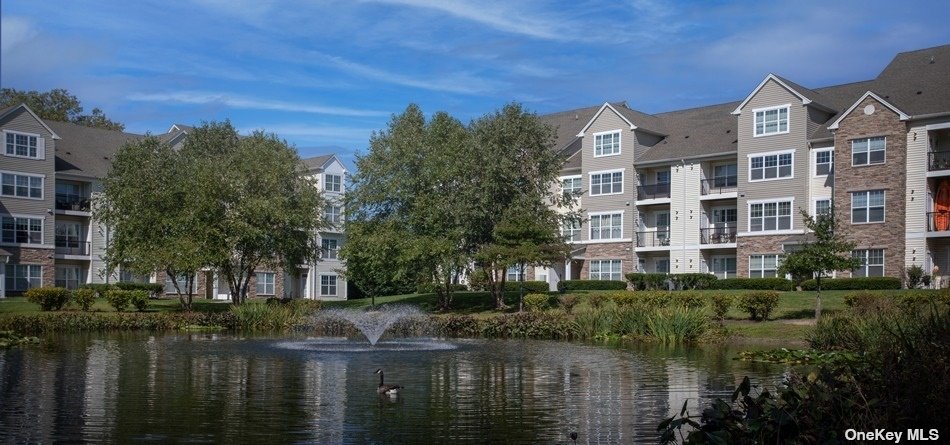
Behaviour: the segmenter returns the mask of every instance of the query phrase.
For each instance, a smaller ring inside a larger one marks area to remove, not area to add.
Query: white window
[[[757,232],[783,230],[790,230],[792,227],[792,201],[776,201],[774,202],[765,202],[751,203],[749,206],[749,230],[752,232]]]
[[[568,195],[576,195],[580,193],[582,189],[582,176],[573,176],[571,177],[565,177],[561,179],[561,189],[563,194]]]
[[[751,255],[749,258],[749,278],[756,278],[777,277],[777,269],[781,262],[781,256],[772,254],[770,255]]]
[[[4,153],[8,156],[23,157],[28,158],[39,159],[43,157],[40,145],[41,139],[36,135],[5,131],[5,149]]]
[[[337,275],[321,275],[320,295],[325,296],[337,296]]]
[[[81,269],[76,266],[56,266],[55,277],[56,286],[68,289],[76,289],[85,282]]]
[[[596,173],[591,173],[590,178],[590,196],[604,195],[619,194],[623,193],[623,179],[624,171],[616,171]]]
[[[833,170],[833,166],[834,150],[822,150],[815,152],[815,176],[825,176],[830,174]]]
[[[620,141],[621,135],[621,131],[613,131],[615,132],[599,133],[594,134],[594,156],[596,157],[614,155],[620,154],[621,150]]]
[[[793,178],[793,151],[788,152],[765,154],[749,156],[749,182],[777,179]]]
[[[609,214],[598,214],[590,215],[590,233],[589,240],[623,239],[623,234],[622,225],[623,213],[611,213]]]
[[[861,260],[861,266],[852,271],[852,276],[859,277],[865,277],[884,276],[884,249],[868,249],[864,250],[855,250],[851,253],[853,257]]]
[[[321,241],[321,255],[323,259],[338,259],[339,245],[337,239],[333,239],[323,238]]]
[[[5,264],[5,287],[7,291],[24,291],[34,287],[40,287],[42,284],[42,266],[38,265]]]
[[[737,262],[736,257],[730,256],[714,256],[712,259],[712,268],[711,272],[719,278],[722,279],[731,278],[735,278],[737,273]]]
[[[41,176],[28,175],[11,173],[0,173],[0,195],[4,196],[26,198],[43,199],[44,178]]]
[[[275,273],[267,272],[256,272],[256,291],[257,295],[275,295]]]
[[[327,191],[338,192],[342,191],[342,177],[339,175],[327,174],[325,175],[326,189]]]
[[[670,273],[670,262],[669,258],[663,258],[655,260],[655,273]]]
[[[594,280],[622,280],[622,260],[591,260],[589,270],[589,279]]]
[[[820,198],[815,200],[815,216],[832,216],[831,211],[831,199],[827,198]]]
[[[575,220],[567,221],[562,223],[561,233],[567,242],[575,242],[581,240],[581,226],[580,222]]]
[[[737,220],[737,208],[715,208],[713,211],[712,223],[714,227],[735,227]]]
[[[885,220],[885,194],[884,190],[874,190],[870,191],[852,192],[852,223],[859,223],[882,222]]]
[[[0,242],[9,243],[38,244],[43,244],[43,219],[36,218],[4,216],[0,218]]]
[[[775,134],[788,133],[788,120],[789,106],[784,106],[772,108],[753,110],[755,115],[754,124],[754,136],[761,136]]]
[[[737,184],[737,164],[728,164],[726,165],[718,165],[714,167],[714,187],[735,187]]]
[[[885,163],[886,141],[886,137],[872,137],[852,140],[852,162],[853,166],[866,165],[881,164]]]
[[[512,282],[521,281],[522,274],[520,266],[514,265],[516,266],[509,266],[506,271],[506,281]]]
[[[328,205],[325,210],[324,216],[327,221],[332,224],[339,224],[342,220],[342,207],[335,205]]]

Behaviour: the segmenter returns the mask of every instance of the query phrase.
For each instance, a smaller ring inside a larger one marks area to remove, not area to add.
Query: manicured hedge
[[[627,285],[626,281],[616,280],[567,280],[559,282],[562,284],[565,291],[591,290],[622,290],[626,289]]]
[[[715,275],[702,273],[685,273],[683,274],[672,274],[668,276],[672,281],[676,289],[683,290],[692,290],[707,289],[710,285],[718,280],[718,279]]]
[[[435,293],[436,286],[435,283],[421,283],[416,286],[416,293],[418,294]],[[451,286],[453,292],[463,292],[468,290],[466,285],[462,284],[454,284]]]
[[[127,282],[119,282],[114,284],[117,289],[124,290],[134,291],[135,290],[143,290],[156,295],[161,293],[164,289],[164,285],[160,283],[149,283]]]
[[[709,289],[726,290],[767,290],[790,291],[795,287],[792,281],[782,278],[729,278],[727,279],[720,279],[710,283]]]
[[[635,290],[647,290],[666,289],[666,282],[669,278],[669,275],[662,273],[630,273],[625,276]]]
[[[544,281],[526,281],[522,282],[514,281],[505,281],[505,292],[518,292],[522,283],[524,286],[523,288],[526,293],[545,293],[549,292],[549,284]]]
[[[84,284],[79,287],[84,288],[93,289],[97,293],[99,297],[104,297],[106,292],[110,290],[115,288],[113,284],[105,283],[91,283],[87,284]]]
[[[822,279],[822,290],[883,290],[902,289],[901,279],[895,277],[858,277],[850,278]],[[817,284],[816,280],[812,279],[803,282],[801,286],[803,290],[812,291],[817,290]]]

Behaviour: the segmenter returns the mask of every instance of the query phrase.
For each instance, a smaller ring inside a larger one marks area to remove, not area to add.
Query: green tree
[[[169,276],[178,292],[182,308],[191,311],[195,276],[210,260],[208,243],[210,234],[205,215],[193,211],[200,198],[191,192],[200,186],[192,163],[186,159],[186,154],[176,151],[153,136],[125,144],[115,155],[110,172],[103,182],[103,193],[94,206],[95,218],[110,228],[110,242],[106,251],[107,272],[111,274],[117,268],[139,274],[151,274],[160,270]]]
[[[70,122],[89,127],[120,131],[124,129],[124,124],[108,119],[100,108],[93,108],[92,114],[82,115],[83,108],[78,98],[64,89],[55,89],[44,92],[34,90],[28,91],[22,91],[10,88],[1,88],[0,93],[0,108],[26,103],[40,118],[57,121]]]
[[[836,223],[833,215],[819,215],[813,218],[804,208],[800,212],[805,226],[812,233],[806,233],[803,237],[799,249],[786,255],[777,271],[781,275],[790,274],[794,276],[815,276],[817,290],[816,297],[815,319],[821,318],[821,279],[829,277],[832,272],[851,270],[861,266],[861,260],[851,257],[855,244],[844,240],[835,231]]]

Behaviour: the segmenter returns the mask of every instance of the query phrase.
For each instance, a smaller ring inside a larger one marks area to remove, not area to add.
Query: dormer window
[[[594,134],[594,157],[617,155],[621,154],[621,147],[620,143],[621,137],[621,132],[618,130],[614,131],[597,133]]]
[[[336,192],[340,192],[342,189],[342,179],[340,175],[325,174],[325,178],[326,186],[326,191]]]
[[[777,134],[788,133],[788,116],[790,106],[784,105],[785,106],[759,109],[754,110],[754,136],[763,136]]]

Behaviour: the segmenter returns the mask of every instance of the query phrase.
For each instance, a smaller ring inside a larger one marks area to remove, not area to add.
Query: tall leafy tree
[[[851,255],[856,244],[844,240],[835,230],[836,224],[835,218],[831,215],[820,215],[813,217],[803,208],[800,212],[806,228],[811,232],[803,235],[799,249],[786,255],[777,271],[780,275],[789,274],[796,276],[815,276],[817,290],[816,296],[815,319],[820,318],[822,309],[821,294],[822,279],[829,277],[832,272],[851,270],[861,266],[861,261]]]
[[[24,103],[28,106],[43,119],[75,123],[84,126],[120,131],[124,129],[124,124],[108,119],[100,108],[94,108],[91,114],[83,115],[83,108],[79,100],[65,89],[55,89],[44,92],[34,90],[22,91],[10,88],[2,88],[0,92],[0,108],[16,105]]]

